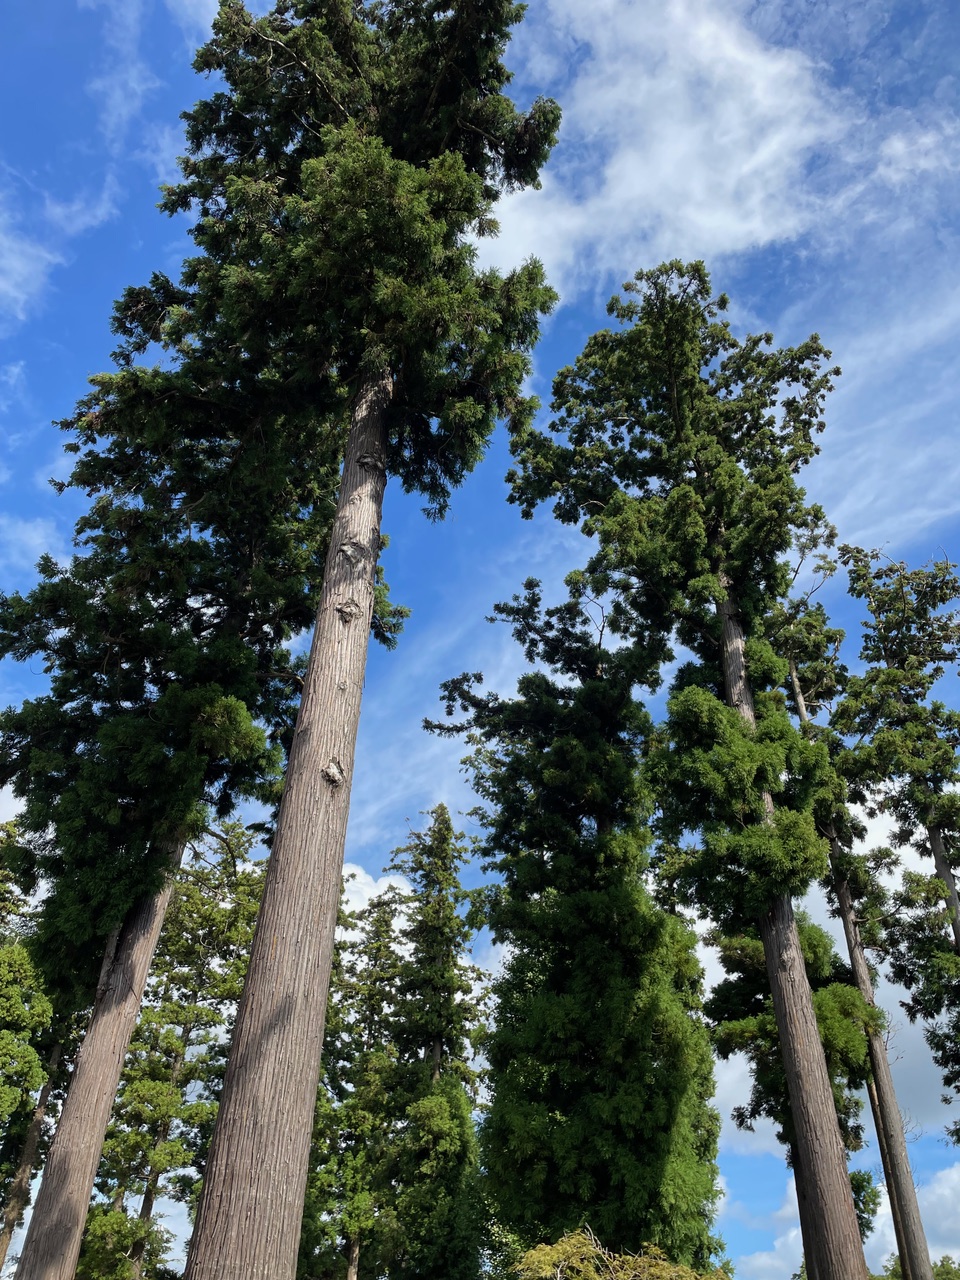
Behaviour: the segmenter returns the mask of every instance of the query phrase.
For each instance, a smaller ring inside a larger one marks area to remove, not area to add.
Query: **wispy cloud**
[[[100,226],[118,215],[117,198],[119,194],[119,185],[113,172],[108,170],[99,193],[83,192],[68,200],[60,200],[46,194],[44,212],[48,223],[65,236],[75,236]]]
[[[77,0],[81,9],[106,9],[106,19],[103,25],[103,56],[101,69],[87,84],[88,91],[100,102],[100,126],[108,147],[115,154],[120,153],[125,143],[129,126],[141,112],[146,99],[161,83],[142,56],[140,42],[144,10],[143,0]]]
[[[43,292],[52,270],[64,260],[56,250],[24,232],[8,213],[0,196],[0,333],[13,324],[22,322]]]
[[[0,513],[0,568],[6,571],[18,571],[31,570],[43,553],[60,554],[65,550],[62,534],[54,521],[46,518],[27,519]]]

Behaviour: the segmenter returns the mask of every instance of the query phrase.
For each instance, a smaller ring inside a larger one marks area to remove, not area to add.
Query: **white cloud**
[[[661,256],[716,256],[798,236],[817,219],[821,200],[807,179],[807,164],[817,152],[837,145],[854,120],[847,104],[818,83],[815,66],[799,51],[768,44],[751,31],[734,5],[705,0],[609,1],[588,7],[571,0],[552,0],[528,17],[515,42],[529,78],[548,79],[565,106],[558,154],[544,175],[544,191],[523,193],[505,200],[500,213],[509,260],[533,251],[543,257],[563,292],[577,289],[598,272],[623,276],[644,260]],[[571,82],[564,84],[563,67],[575,67]]]
[[[42,294],[51,272],[62,260],[58,253],[20,231],[0,202],[0,332],[5,320],[22,321]]]
[[[117,196],[120,189],[113,173],[108,171],[99,194],[82,193],[69,200],[61,201],[47,195],[45,199],[45,215],[49,223],[64,235],[73,236],[98,227],[118,215]]]
[[[63,539],[54,521],[46,518],[26,519],[0,513],[0,566],[7,570],[21,571],[31,569],[43,553],[57,554],[62,551]]]
[[[207,35],[218,8],[217,0],[165,0],[167,10],[189,38],[203,37]]]
[[[107,9],[103,28],[103,45],[105,54],[102,71],[88,82],[87,89],[101,104],[100,126],[109,150],[116,155],[122,150],[129,126],[140,113],[147,98],[161,84],[142,57],[139,48],[143,14],[143,0],[78,0],[80,9]]]

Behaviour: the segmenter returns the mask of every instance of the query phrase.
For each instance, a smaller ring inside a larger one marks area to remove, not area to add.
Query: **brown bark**
[[[804,1240],[811,1243],[808,1265],[820,1280],[869,1280],[847,1170],[845,1154],[791,900],[784,896],[775,899],[758,921],[783,1059],[795,1136],[796,1170],[805,1192],[800,1204]],[[755,708],[746,666],[743,630],[730,594],[718,607],[722,625],[722,660],[727,701],[751,727],[755,727]],[[774,820],[773,798],[765,792],[764,805],[767,823]]]
[[[941,829],[935,825],[928,825],[926,829],[937,876],[946,886],[944,900],[952,913],[951,926],[955,949],[960,953],[960,898],[958,894],[955,877],[947,857]]]
[[[31,1182],[37,1163],[40,1140],[47,1107],[63,1045],[58,1043],[53,1046],[46,1064],[47,1079],[41,1090],[24,1142],[16,1172],[4,1207],[2,1232],[0,1230],[0,1271],[3,1267],[13,1234],[21,1220],[29,1203]]]
[[[868,1091],[895,1230],[903,1280],[932,1280],[932,1268],[908,1156],[905,1137],[885,1044],[880,1032],[870,1031],[867,1037],[872,1076]],[[861,997],[869,1007],[876,1008],[873,987],[848,879],[843,870],[842,851],[833,825],[822,830],[829,844],[834,890],[855,983]],[[795,665],[791,661],[791,680],[800,720],[806,725],[810,721]]]
[[[799,1167],[795,1147],[791,1145],[791,1166],[793,1170],[796,1190],[803,1248],[804,1269],[806,1280],[818,1280],[814,1258],[815,1250],[814,1242],[810,1236],[810,1216],[807,1206],[807,1197],[806,1188]]]
[[[359,1267],[359,1238],[355,1236],[348,1241],[347,1265],[346,1280],[357,1280]]]
[[[149,971],[173,886],[172,875],[163,888],[131,909],[121,931],[108,944],[93,1011],[75,1066],[45,1169],[16,1274],[16,1280],[73,1280],[100,1154],[127,1051],[137,1019]],[[171,868],[178,866],[183,846],[171,853]]]
[[[894,1223],[904,1280],[932,1280],[932,1268],[907,1150],[902,1121],[883,1036],[871,1030],[867,1037],[872,1076],[871,1086],[868,1090]],[[875,1008],[873,989],[848,882],[842,874],[836,835],[832,831],[829,835],[836,896],[856,985],[865,1003]]]
[[[432,1048],[432,1068],[431,1079],[432,1083],[436,1083],[439,1079],[441,1074],[442,1048],[442,1042],[440,1038],[434,1040]]]
[[[184,1280],[292,1280],[295,1272],[335,930],[359,714],[374,597],[385,474],[388,408],[392,393],[392,375],[387,368],[365,377],[355,401],[314,636],[257,926]]]

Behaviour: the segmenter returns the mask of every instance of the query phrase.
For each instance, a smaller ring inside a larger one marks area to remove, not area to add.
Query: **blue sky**
[[[959,130],[956,69],[960,10],[943,0],[762,0],[534,0],[511,51],[518,100],[550,92],[565,106],[562,139],[539,192],[510,197],[500,208],[500,240],[482,246],[485,259],[507,266],[536,253],[563,297],[535,357],[533,388],[547,400],[552,376],[605,320],[605,299],[636,269],[669,257],[705,258],[739,328],[771,330],[785,344],[818,330],[845,372],[832,399],[822,453],[805,479],[846,538],[919,562],[944,550],[956,558],[960,514],[960,452],[952,445],[960,371]],[[181,138],[177,114],[206,91],[189,67],[214,5],[200,0],[8,0],[0,146],[0,589],[29,588],[39,553],[67,554],[78,498],[57,499],[46,479],[66,473],[59,432],[50,423],[70,412],[89,375],[109,365],[111,303],[121,290],[159,269],[174,273],[189,244],[184,223],[156,213],[157,183],[173,177]],[[442,526],[427,525],[413,500],[388,491],[386,570],[394,595],[414,611],[397,653],[371,655],[347,856],[368,888],[418,812],[442,799],[461,811],[474,803],[460,771],[458,745],[426,737],[419,722],[437,711],[438,681],[469,668],[508,692],[523,664],[505,629],[484,624],[489,608],[534,574],[554,588],[585,554],[578,536],[542,515],[526,523],[504,501],[505,444],[499,437]],[[788,1177],[770,1133],[740,1134],[725,1125],[721,1163],[728,1192],[720,1224],[741,1277],[787,1278],[799,1263],[800,1243]],[[915,1126],[914,1156],[933,1253],[960,1252],[960,1152],[943,1143],[939,1083],[917,1031],[896,1015],[896,992],[882,992],[898,1023],[895,1067],[903,1107]],[[41,687],[38,671],[0,667],[0,701],[13,702]],[[727,1114],[746,1088],[743,1067],[733,1062],[719,1071],[719,1104]],[[893,1246],[886,1210],[867,1251],[875,1267]],[[838,590],[830,605],[856,627]],[[872,1144],[861,1162],[879,1163]]]

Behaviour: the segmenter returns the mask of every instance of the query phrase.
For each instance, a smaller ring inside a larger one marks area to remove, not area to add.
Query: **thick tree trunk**
[[[806,1190],[798,1163],[796,1149],[792,1144],[790,1148],[791,1158],[791,1166],[794,1172],[794,1176],[803,1245],[805,1280],[819,1280],[816,1271],[814,1258],[815,1246],[809,1235],[810,1229],[810,1215],[806,1206],[807,1198]]]
[[[0,1272],[4,1265],[13,1234],[21,1220],[29,1203],[30,1185],[37,1162],[40,1142],[46,1111],[63,1045],[58,1043],[53,1046],[46,1064],[47,1079],[41,1090],[25,1139],[17,1169],[4,1207],[2,1232],[0,1230]]]
[[[364,378],[355,402],[310,658],[249,966],[207,1165],[185,1280],[290,1280],[295,1274],[342,869],[358,721],[373,606],[385,473],[388,409],[392,394],[392,375],[385,369]]]
[[[161,891],[135,905],[106,953],[91,1017],[71,1078],[69,1088],[50,1150],[16,1274],[16,1280],[73,1280],[98,1163],[125,1058],[139,1012],[144,989],[173,886],[172,874]],[[170,854],[171,870],[179,863],[183,846]]]
[[[928,825],[926,829],[937,876],[944,882],[946,889],[944,900],[952,913],[951,927],[953,935],[955,949],[960,953],[960,903],[954,874],[947,857],[941,829],[935,825]]]
[[[791,900],[785,895],[774,900],[758,922],[763,946],[784,1064],[795,1136],[796,1168],[805,1192],[799,1209],[804,1216],[803,1235],[812,1244],[808,1264],[820,1280],[869,1280],[833,1097]],[[727,701],[751,727],[755,726],[755,708],[746,666],[744,638],[734,601],[729,597],[718,607],[722,625],[722,661]],[[773,823],[774,807],[771,795],[763,796],[767,821]]]
[[[891,1208],[903,1276],[903,1280],[932,1280],[932,1268],[909,1161],[903,1127],[884,1040],[878,1032],[869,1032],[867,1036],[872,1075],[868,1091]],[[843,870],[842,851],[835,830],[831,824],[822,830],[829,843],[834,892],[856,986],[864,1002],[873,1009],[877,1006],[849,882]],[[810,721],[795,665],[791,661],[791,678],[800,721],[806,725]]]

